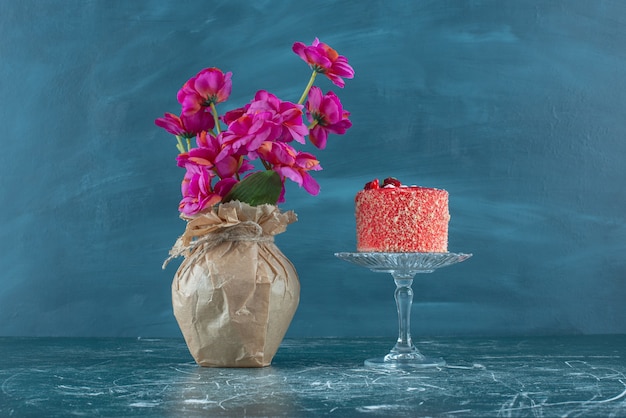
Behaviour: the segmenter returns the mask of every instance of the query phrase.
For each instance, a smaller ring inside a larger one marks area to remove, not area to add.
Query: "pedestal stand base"
[[[366,367],[390,369],[408,369],[423,368],[442,367],[446,365],[446,361],[441,358],[433,358],[421,356],[420,358],[403,358],[397,359],[389,358],[389,355],[382,358],[375,358],[367,359],[364,363]]]

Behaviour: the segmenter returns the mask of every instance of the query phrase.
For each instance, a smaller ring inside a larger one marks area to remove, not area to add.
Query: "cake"
[[[381,186],[377,179],[366,184],[365,188],[357,193],[355,200],[355,208],[357,239],[357,251],[362,252],[447,252],[449,212],[448,205],[448,191],[440,189],[403,185],[396,178],[386,178]]]

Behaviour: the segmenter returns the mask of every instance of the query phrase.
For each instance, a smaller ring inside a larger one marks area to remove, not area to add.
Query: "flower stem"
[[[185,150],[181,137],[178,135],[176,135],[177,142],[176,146],[178,150],[180,153],[184,153],[185,151]]]
[[[241,181],[240,174],[239,175],[239,170],[243,162],[243,156],[240,156],[237,164],[237,169],[235,173],[235,178],[236,176],[237,181]]]
[[[219,122],[219,117],[214,103],[212,102],[211,101],[210,105],[215,123],[215,126],[218,134],[221,133],[221,130]]]
[[[317,73],[317,71],[313,71],[313,72],[307,86],[306,87],[301,97],[298,102],[298,104],[303,104],[315,80]]]

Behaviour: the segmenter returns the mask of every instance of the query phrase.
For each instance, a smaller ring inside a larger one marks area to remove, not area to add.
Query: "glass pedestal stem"
[[[413,292],[412,287],[413,279],[416,273],[428,273],[432,270],[422,270],[418,271],[391,271],[396,287],[394,294],[397,307],[399,332],[397,341],[395,345],[385,357],[381,359],[370,359],[365,362],[366,366],[401,367],[415,367],[419,368],[445,366],[445,361],[440,358],[431,358],[423,356],[412,342],[410,326],[411,311],[413,300]]]
[[[412,342],[410,331],[410,318],[413,299],[413,294],[412,285],[414,274],[410,273],[400,273],[396,272],[392,274],[396,285],[396,289],[394,294],[397,307],[399,330],[398,339],[394,347],[391,351],[390,356],[400,356],[409,354],[413,357],[421,355]]]

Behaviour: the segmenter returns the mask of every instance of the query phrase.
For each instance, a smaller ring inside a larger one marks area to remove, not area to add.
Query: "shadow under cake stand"
[[[453,253],[395,253],[373,252],[337,252],[334,256],[351,263],[368,268],[372,271],[391,274],[396,284],[395,297],[397,307],[399,328],[399,334],[397,342],[387,355],[382,358],[367,359],[365,365],[371,367],[396,368],[411,367],[420,368],[442,366],[446,364],[442,358],[432,358],[422,355],[412,342],[410,331],[410,316],[413,297],[412,283],[416,273],[430,273],[437,269],[461,262],[469,258],[473,254]]]

